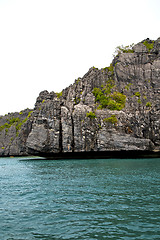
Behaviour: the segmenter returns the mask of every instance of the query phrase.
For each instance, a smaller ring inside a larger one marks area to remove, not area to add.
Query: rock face
[[[18,112],[14,113],[10,113],[4,116],[0,116],[0,156],[15,156],[27,155],[28,153],[26,145],[26,141],[29,133],[30,133],[32,125],[32,121],[30,121],[32,111],[31,109],[27,109],[23,111],[22,110],[19,114]]]
[[[20,115],[22,119],[27,119],[17,135],[16,130],[16,122],[11,126],[6,134],[6,128],[2,127],[0,134],[0,156],[27,154],[50,155],[65,153],[71,153],[115,151],[160,151],[160,38],[155,41],[147,39],[131,47],[119,47],[117,53],[111,65],[103,69],[99,69],[92,67],[83,77],[78,79],[71,85],[60,93],[57,94],[53,92],[49,93],[46,91],[41,92],[37,100],[32,115],[29,110]],[[8,116],[3,116],[0,121],[1,126],[3,127]],[[12,135],[14,135],[14,140],[9,142]],[[10,119],[14,118],[11,115]]]

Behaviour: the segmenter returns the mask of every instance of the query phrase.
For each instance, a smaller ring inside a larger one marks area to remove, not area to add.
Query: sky
[[[103,68],[110,65],[112,61],[115,48],[120,45],[128,45],[133,43],[137,43],[147,38],[155,40],[160,36],[160,0],[98,0],[0,0],[0,116],[12,112],[20,111],[26,108],[33,108],[39,93],[44,90],[59,92],[74,82],[79,77],[83,77],[92,66]]]

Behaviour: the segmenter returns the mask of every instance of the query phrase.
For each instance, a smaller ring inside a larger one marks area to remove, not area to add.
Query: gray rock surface
[[[33,113],[31,109],[28,109],[24,110],[19,113],[18,112],[14,113],[10,113],[0,117],[0,156],[15,156],[28,155],[28,149],[26,145],[26,141],[31,130],[32,126],[32,113]]]
[[[21,115],[22,120],[28,118],[17,135],[16,128],[16,122],[11,126],[6,135],[6,128],[0,130],[0,156],[12,155],[41,154],[49,154],[81,152],[125,151],[160,151],[160,38],[155,41],[147,39],[133,46],[131,51],[121,51],[114,58],[112,63],[109,68],[99,69],[92,67],[83,77],[78,79],[71,85],[59,94],[52,92],[44,91],[40,93],[31,116],[28,117],[29,110]],[[104,92],[103,88],[107,89],[110,83],[112,86],[108,95],[104,95],[111,98],[112,102],[119,103],[117,97],[113,98],[114,93],[120,94],[126,97],[125,105],[120,109],[112,109],[109,105],[100,108],[101,102],[97,100],[93,91],[96,87]],[[9,115],[0,118],[0,126],[4,125]],[[87,115],[90,111],[95,116]],[[15,112],[11,118],[17,116]],[[13,137],[13,141],[9,140]]]

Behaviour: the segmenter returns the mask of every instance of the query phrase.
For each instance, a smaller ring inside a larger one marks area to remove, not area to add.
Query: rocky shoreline
[[[9,157],[13,158],[17,157],[21,157],[22,159],[27,157],[32,160],[36,160],[34,159],[41,160],[47,159],[52,160],[68,160],[72,159],[76,160],[85,159],[133,159],[152,158],[160,158],[160,151],[134,151],[130,150],[132,151],[112,151],[96,152],[90,151],[92,152],[85,152],[59,153],[35,153],[35,155],[31,155],[27,154],[25,155],[16,155],[12,156],[8,155],[2,156],[1,157],[5,158]]]
[[[46,159],[58,160],[67,159],[106,159],[114,158],[117,159],[130,159],[149,158],[160,158],[160,151],[134,151],[130,150],[132,151],[113,151],[95,152],[92,151],[90,152],[66,153],[49,154],[43,153],[40,154],[40,157],[42,157]]]
[[[81,78],[76,79],[74,83],[59,93],[44,91],[39,94],[34,109],[27,109],[18,113],[11,113],[0,117],[0,156],[16,156],[33,155],[60,158],[90,158],[127,157],[133,156],[135,157],[144,156],[155,157],[159,156],[160,148],[160,37],[155,41],[146,39],[136,45],[117,48],[117,53],[109,67],[101,69],[93,67]]]

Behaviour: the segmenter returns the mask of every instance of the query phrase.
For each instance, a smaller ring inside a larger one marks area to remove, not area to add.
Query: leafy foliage
[[[146,107],[151,107],[153,105],[149,102],[147,102],[146,105]]]
[[[57,98],[60,98],[62,95],[62,91],[58,93],[55,94],[57,94]]]
[[[28,114],[27,118],[31,117],[31,115],[33,111],[30,111]]]
[[[111,115],[111,117],[105,118],[104,117],[103,121],[112,123],[112,124],[116,125],[118,121],[116,115]]]
[[[114,68],[112,62],[109,67],[106,67],[102,69],[104,70],[108,70],[108,72],[110,72],[112,76],[114,73]]]
[[[4,124],[5,125],[0,126],[0,131],[2,131],[4,129],[9,129],[13,124],[17,124],[20,120],[19,118],[12,118],[6,121],[9,121]]]
[[[92,119],[96,118],[96,116],[94,112],[88,112],[90,113],[86,113],[86,116]]]
[[[16,126],[16,132],[18,132],[21,128],[21,127],[28,119],[28,117],[18,123]]]
[[[142,104],[142,102],[140,98],[136,101],[140,104]]]
[[[134,84],[130,83],[126,85],[125,88],[127,90],[129,90],[130,86]]]
[[[154,45],[154,41],[151,42],[153,43],[148,43],[147,39],[146,41],[143,42],[143,43],[147,48],[149,52],[153,49]]]
[[[120,45],[122,46],[117,46],[117,48],[115,50],[115,56],[120,54],[123,53],[134,53],[133,46],[135,45],[133,44],[126,46]]]
[[[15,117],[8,119],[7,118],[7,122],[0,126],[0,130],[1,132],[4,128],[6,133],[7,133],[9,128],[13,125],[15,126],[17,134],[18,134],[18,132],[21,128],[21,127],[29,118],[30,116],[31,118],[31,113],[34,111],[30,111],[28,114],[28,116],[26,118],[22,120],[18,117],[19,118],[13,118]]]
[[[75,83],[78,84],[80,82],[80,78],[79,77],[76,81],[75,79]]]
[[[148,98],[144,95],[143,98],[145,100]]]
[[[141,96],[139,92],[135,92],[135,94],[134,95],[138,97],[140,97]]]
[[[125,95],[121,93],[116,91],[111,94],[111,90],[114,86],[113,84],[109,83],[108,83],[105,88],[101,89],[99,88],[95,88],[93,89],[93,93],[96,99],[95,100],[95,101],[100,103],[99,107],[97,108],[100,109],[107,108],[111,110],[118,110],[118,111],[124,108],[125,107],[126,97]]]
[[[93,66],[92,68],[96,70],[97,70],[99,69]]]

